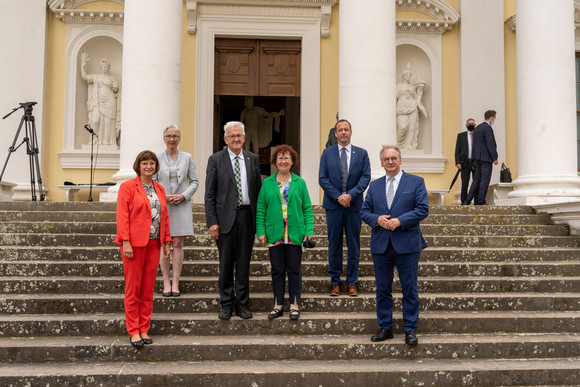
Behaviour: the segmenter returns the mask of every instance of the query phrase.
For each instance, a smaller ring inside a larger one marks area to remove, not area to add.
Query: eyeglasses
[[[277,157],[277,160],[286,161],[292,160],[291,159],[291,157]]]
[[[139,164],[142,166],[147,166],[145,167],[154,166],[157,164],[153,161],[150,162],[144,161]]]
[[[231,140],[236,139],[240,139],[244,137],[245,135],[241,134],[243,135],[230,135],[226,136],[227,138]]]
[[[165,135],[164,138],[172,140],[180,139],[180,136],[174,135]]]

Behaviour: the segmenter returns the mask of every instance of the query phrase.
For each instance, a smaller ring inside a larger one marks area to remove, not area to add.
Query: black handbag
[[[303,244],[304,248],[314,248],[316,246],[315,241],[307,238],[303,241]]]
[[[503,183],[510,183],[512,182],[512,178],[510,169],[504,164],[503,162],[500,171],[500,182]]]

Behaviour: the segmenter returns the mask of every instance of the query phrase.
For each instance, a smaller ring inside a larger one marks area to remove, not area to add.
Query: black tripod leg
[[[32,148],[33,153],[32,155],[33,161],[31,159],[31,164],[34,162],[35,166],[36,174],[36,178],[38,186],[40,201],[44,201],[45,197],[43,193],[42,184],[42,179],[40,170],[39,157],[39,151],[35,124],[35,120],[33,116],[30,117]],[[31,165],[31,173],[32,174],[34,170]]]
[[[15,145],[24,122],[25,122],[25,117],[24,115],[21,119],[19,126],[16,133],[12,144],[8,151],[8,155],[7,156],[1,173],[0,174],[0,181],[1,181],[12,153],[16,151],[16,150],[21,144],[19,146],[15,148]]]

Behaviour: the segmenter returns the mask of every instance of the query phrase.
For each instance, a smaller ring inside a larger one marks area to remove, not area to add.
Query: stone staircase
[[[421,301],[419,346],[406,346],[399,325],[401,321],[400,290],[395,284],[395,339],[372,344],[369,337],[377,331],[372,260],[369,250],[369,229],[363,226],[359,297],[329,297],[324,213],[315,209],[316,248],[305,253],[303,261],[304,276],[302,314],[299,321],[290,321],[287,316],[271,321],[265,317],[272,305],[267,248],[255,247],[251,271],[251,306],[255,317],[249,321],[234,317],[228,321],[218,320],[217,252],[205,229],[203,207],[193,206],[196,236],[187,239],[180,298],[165,298],[155,294],[151,335],[156,343],[137,351],[130,345],[124,328],[122,264],[117,246],[112,242],[115,231],[115,207],[105,203],[0,203],[0,386],[170,385],[205,386],[294,386],[513,385],[580,385],[580,237],[569,236],[567,226],[552,224],[548,215],[534,214],[529,208],[499,207],[434,207],[421,228],[430,247],[421,254],[419,286]]]

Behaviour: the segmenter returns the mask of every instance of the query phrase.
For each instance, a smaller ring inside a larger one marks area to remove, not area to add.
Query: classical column
[[[125,13],[123,45],[123,90],[120,155],[120,170],[112,177],[118,184],[100,197],[102,201],[115,201],[119,184],[135,176],[132,166],[136,156],[140,151],[148,149],[157,152],[163,149],[162,130],[171,123],[178,123],[180,115],[180,96],[182,29],[182,0],[154,0],[148,1],[126,0],[124,6]]]
[[[530,205],[559,202],[580,199],[580,179],[577,172],[576,127],[575,104],[574,0],[562,0],[555,3],[550,0],[518,0],[516,7],[517,85],[518,133],[518,177],[514,182],[515,190],[508,195],[509,198],[518,198],[523,204]]]
[[[396,46],[395,1],[375,0],[365,0],[364,3],[358,0],[341,0],[339,22],[339,116],[351,122],[353,129],[352,143],[369,151],[373,178],[384,175],[384,171],[381,167],[378,154],[381,144],[396,144],[396,100],[395,96],[396,80]]]

